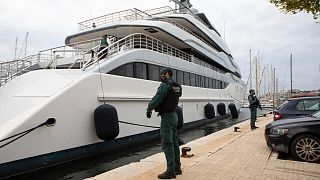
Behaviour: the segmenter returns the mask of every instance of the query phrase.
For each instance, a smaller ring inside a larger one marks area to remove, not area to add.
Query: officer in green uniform
[[[151,117],[153,109],[160,114],[161,118],[160,134],[162,147],[166,158],[167,164],[167,170],[163,173],[158,175],[158,179],[167,179],[174,178],[178,175],[182,174],[181,168],[180,157],[180,151],[178,141],[177,127],[178,121],[176,110],[178,104],[179,98],[182,94],[182,88],[179,84],[172,80],[172,76],[173,72],[171,68],[165,68],[160,74],[160,78],[162,82],[158,89],[156,94],[149,103],[146,114],[149,119]]]
[[[251,127],[251,130],[253,130],[259,127],[255,126],[255,122],[257,118],[257,109],[259,106],[260,110],[262,110],[260,102],[255,95],[255,92],[252,88],[250,91],[249,89],[249,93],[248,100],[250,105],[249,106],[251,114],[251,119],[250,123]]]
[[[109,43],[108,45],[107,35],[104,35],[100,41],[100,46],[99,50],[100,53],[98,58],[101,59],[105,57],[107,55],[108,49],[104,49],[107,47],[108,47]],[[101,51],[103,50],[103,52],[100,52]]]

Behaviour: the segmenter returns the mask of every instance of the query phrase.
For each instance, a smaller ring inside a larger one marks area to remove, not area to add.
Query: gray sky
[[[249,50],[252,49],[252,59],[259,53],[261,56],[261,70],[264,65],[272,66],[276,68],[276,74],[279,79],[279,88],[284,86],[285,90],[290,88],[289,79],[289,64],[290,54],[293,53],[293,87],[302,90],[320,89],[320,23],[316,24],[311,14],[301,13],[295,15],[285,14],[280,11],[266,0],[230,0],[226,1],[210,0],[191,0],[192,5],[201,12],[204,12],[221,34],[225,39],[232,53],[235,60],[240,66],[242,74],[242,79],[247,82],[249,71]],[[130,8],[137,8],[143,10],[169,5],[173,7],[173,3],[168,0],[159,0],[155,1],[145,0],[92,0],[88,1],[80,0],[30,0],[26,1],[18,0],[0,0],[0,61],[11,59],[14,57],[15,38],[18,37],[18,47],[22,47],[26,32],[29,32],[28,45],[28,55],[37,53],[38,51],[65,44],[63,43],[66,36],[76,33],[78,27],[77,23],[90,18],[95,17]],[[17,54],[23,57],[24,51],[18,48]]]

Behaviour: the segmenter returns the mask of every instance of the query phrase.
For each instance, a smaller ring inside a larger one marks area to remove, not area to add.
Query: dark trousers
[[[106,57],[106,56],[108,52],[108,48],[101,46],[99,49],[98,53],[99,53],[98,59],[102,59],[102,58]]]
[[[167,164],[167,170],[168,172],[172,172],[176,169],[180,169],[180,164],[181,166],[180,159],[180,151],[178,141],[177,126],[178,120],[177,113],[175,112],[171,112],[169,113],[165,113],[161,114],[161,122],[160,133],[162,148],[164,152],[166,158]]]
[[[254,127],[255,126],[255,122],[257,117],[257,108],[256,107],[252,107],[250,108],[251,116],[250,123],[251,127]]]

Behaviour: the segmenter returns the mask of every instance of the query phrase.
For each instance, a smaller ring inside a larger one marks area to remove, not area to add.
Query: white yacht
[[[131,9],[113,13],[90,19],[79,23],[79,32],[67,37],[63,46],[41,51],[37,54],[21,60],[16,60],[10,67],[10,62],[4,62],[0,64],[1,75],[0,88],[0,178],[9,176],[94,154],[108,151],[147,141],[156,138],[159,134],[160,118],[153,113],[151,120],[146,118],[146,109],[148,103],[155,93],[160,83],[159,78],[159,72],[166,67],[171,67],[174,72],[174,79],[182,85],[183,93],[177,111],[179,115],[179,123],[187,127],[206,122],[230,114],[236,117],[240,107],[240,100],[243,96],[244,83],[241,81],[240,70],[233,58],[229,49],[214,26],[210,23],[206,16],[193,8],[188,0],[175,1],[178,8],[164,7],[144,11],[136,9]],[[110,41],[109,45],[100,51],[100,38],[106,35]]]

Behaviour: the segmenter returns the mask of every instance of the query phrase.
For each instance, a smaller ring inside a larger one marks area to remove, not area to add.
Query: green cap
[[[172,72],[174,71],[169,67],[167,67],[160,72],[160,76],[161,76],[166,73],[171,71]]]

